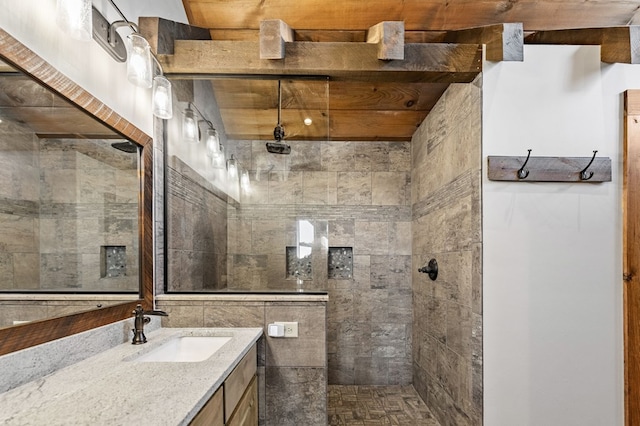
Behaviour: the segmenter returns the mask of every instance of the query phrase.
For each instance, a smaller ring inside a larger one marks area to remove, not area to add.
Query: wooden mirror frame
[[[0,355],[5,354],[74,334],[131,317],[136,304],[141,303],[145,309],[150,309],[153,302],[153,220],[152,216],[153,184],[153,139],[136,127],[57,70],[51,65],[6,32],[0,28],[0,58],[103,124],[118,133],[142,147],[141,178],[139,201],[140,281],[140,296],[138,300],[59,317],[36,321],[0,329]]]

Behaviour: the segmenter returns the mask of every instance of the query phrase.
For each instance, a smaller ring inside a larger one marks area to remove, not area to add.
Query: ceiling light
[[[76,40],[89,41],[92,39],[92,21],[92,4],[91,0],[57,0],[56,7],[56,22],[59,28]]]
[[[303,120],[305,121],[303,121],[306,126],[310,126],[312,123],[312,119],[308,117]]]
[[[183,113],[182,128],[182,138],[184,142],[193,144],[197,144],[199,141],[199,134],[198,121],[195,115],[193,110],[191,108],[191,104],[189,104],[187,108]]]

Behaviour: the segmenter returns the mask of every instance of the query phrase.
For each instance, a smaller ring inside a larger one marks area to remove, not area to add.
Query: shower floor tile
[[[401,425],[406,426],[411,425],[440,426],[431,412],[418,395],[413,386],[364,386],[342,385],[329,385],[328,422],[329,426],[376,425]]]

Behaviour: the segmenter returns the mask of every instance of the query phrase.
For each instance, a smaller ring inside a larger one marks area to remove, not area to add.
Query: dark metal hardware
[[[169,316],[166,312],[158,310],[144,311],[141,304],[137,304],[136,308],[132,313],[135,317],[134,324],[134,328],[132,331],[134,335],[131,343],[135,345],[139,344],[143,344],[147,342],[146,336],[144,334],[144,325],[150,322],[151,319],[144,315]]]
[[[426,266],[424,266],[418,269],[418,272],[424,273],[428,274],[430,279],[435,281],[438,275],[438,265],[436,259],[431,259]]]
[[[592,172],[587,173],[587,171],[594,161],[596,157],[596,155],[598,151],[594,149],[593,154],[593,156],[588,164],[584,169],[580,171],[580,179],[583,180],[588,180],[592,178],[594,174],[593,170]]]
[[[517,171],[517,174],[519,179],[523,179],[527,178],[529,174],[529,170],[525,170],[525,167],[529,160],[532,149],[528,149],[528,153],[525,161],[521,168]]]

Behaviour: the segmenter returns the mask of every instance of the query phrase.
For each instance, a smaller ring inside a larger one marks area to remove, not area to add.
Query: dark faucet
[[[158,310],[144,311],[140,303],[132,313],[135,317],[134,324],[132,344],[136,345],[139,344],[143,344],[147,342],[146,336],[144,334],[144,324],[149,323],[151,319],[144,315],[148,315],[169,316],[166,312]]]

